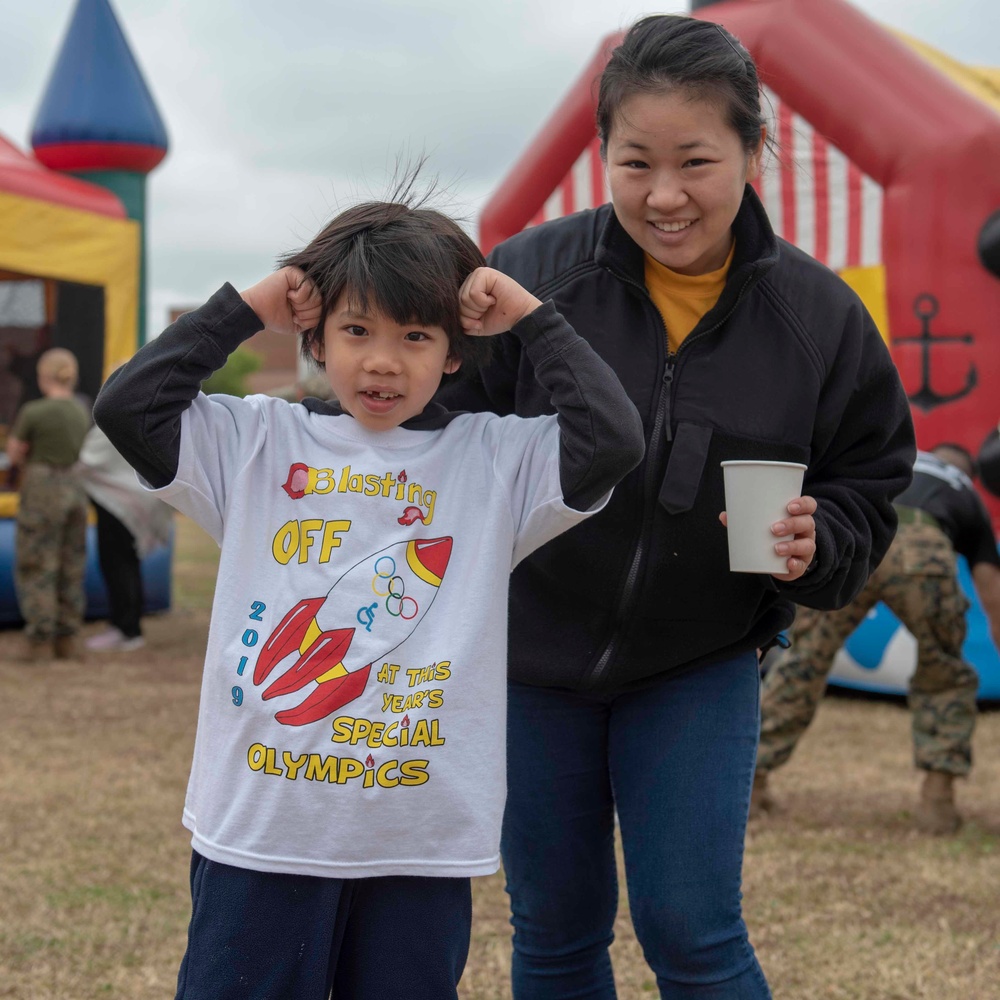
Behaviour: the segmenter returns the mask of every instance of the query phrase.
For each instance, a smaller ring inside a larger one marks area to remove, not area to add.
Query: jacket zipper
[[[645,537],[648,533],[649,505],[648,499],[651,494],[653,474],[661,445],[664,423],[666,421],[666,440],[672,439],[669,420],[671,384],[673,380],[675,363],[672,356],[668,355],[662,378],[657,410],[651,435],[651,445],[654,455],[648,455],[643,487],[642,506],[642,524],[638,540],[634,549],[628,573],[617,604],[615,620],[617,624],[614,633],[588,676],[586,686],[593,687],[603,678],[617,646],[622,624],[625,620],[634,596],[636,583],[645,554]]]
[[[693,339],[688,337],[675,354],[668,354],[662,378],[656,416],[651,436],[652,454],[647,453],[642,502],[642,527],[633,554],[628,573],[617,604],[614,632],[586,679],[585,688],[595,688],[606,673],[615,653],[629,611],[634,600],[635,588],[646,549],[645,540],[649,530],[649,499],[652,494],[652,472],[655,468],[662,440],[672,441],[671,414],[672,385],[678,357]],[[696,335],[695,341],[719,329],[734,312],[751,282],[752,276],[746,279],[730,309],[711,327]],[[616,275],[620,279],[639,288],[649,300],[648,290],[631,279]]]

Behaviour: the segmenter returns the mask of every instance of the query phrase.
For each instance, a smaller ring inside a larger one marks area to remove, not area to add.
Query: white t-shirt
[[[462,414],[439,430],[369,431],[351,417],[323,415],[273,398],[199,395],[183,416],[179,466],[175,480],[155,493],[201,524],[222,548],[207,651],[193,764],[183,818],[198,852],[214,861],[256,870],[348,878],[391,875],[472,876],[496,872],[505,788],[507,592],[511,568],[532,551],[588,515],[563,504],[559,476],[559,438],[556,418]]]

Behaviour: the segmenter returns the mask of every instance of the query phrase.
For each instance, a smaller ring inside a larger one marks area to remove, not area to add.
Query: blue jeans
[[[259,872],[216,863],[193,851],[191,870],[192,913],[187,948],[179,973],[176,1000],[449,1000],[457,1000],[457,986],[466,962],[471,930],[471,887],[469,878],[415,877],[382,877],[343,879]]]
[[[609,952],[618,900],[614,839],[616,809],[620,826],[632,923],[664,1000],[763,1000],[772,996],[749,941],[741,912],[741,874],[744,838],[759,730],[759,670],[753,652],[675,676],[657,679],[635,691],[604,695],[510,684],[508,710],[508,791],[501,845],[514,926],[513,993],[515,1000],[611,1000],[616,996]]]

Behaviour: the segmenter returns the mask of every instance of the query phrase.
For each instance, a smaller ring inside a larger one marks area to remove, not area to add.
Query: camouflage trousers
[[[21,487],[16,529],[15,586],[27,637],[32,640],[43,641],[76,633],[81,625],[85,603],[83,582],[85,567],[86,496],[77,478],[71,471],[30,462],[26,467]]]
[[[947,537],[934,524],[902,523],[888,553],[857,600],[837,612],[820,612],[800,606],[790,633],[791,646],[767,672],[762,686],[761,735],[757,761],[757,771],[768,772],[785,763],[815,714],[837,652],[877,601],[883,601],[915,637],[918,647],[916,668],[908,692],[916,767],[926,770],[966,776],[971,768],[971,741],[976,715],[977,672],[960,657],[966,631],[965,613],[970,605],[957,583],[956,557]]]

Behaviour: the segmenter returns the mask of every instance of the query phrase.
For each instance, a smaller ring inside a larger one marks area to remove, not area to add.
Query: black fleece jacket
[[[794,602],[821,609],[842,607],[858,593],[894,538],[896,520],[891,501],[910,481],[915,448],[908,403],[885,344],[858,297],[836,275],[774,234],[754,192],[748,187],[734,226],[736,250],[722,297],[671,356],[662,319],[645,288],[643,251],[623,231],[609,204],[526,230],[493,249],[489,262],[556,307],[616,372],[643,419],[647,457],[621,484],[605,511],[537,551],[515,570],[510,593],[510,677],[528,684],[609,691],[759,647],[792,622]],[[806,462],[804,493],[817,498],[817,556],[807,575],[792,583],[729,571],[726,533],[717,516],[725,507],[720,463],[733,458]],[[479,380],[443,388],[439,397],[448,407],[532,416],[551,411],[518,340],[505,335],[492,363]]]

